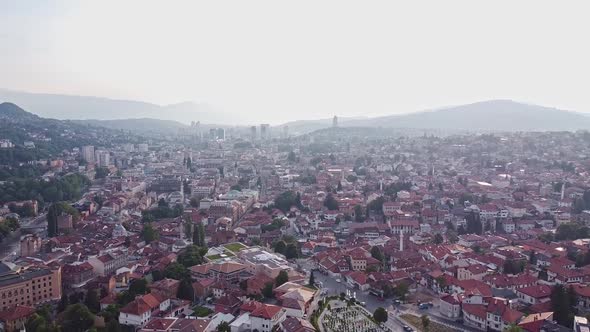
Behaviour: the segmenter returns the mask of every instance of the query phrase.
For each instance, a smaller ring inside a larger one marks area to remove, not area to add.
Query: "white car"
[[[341,279],[336,279],[337,284],[338,283],[341,283]]]

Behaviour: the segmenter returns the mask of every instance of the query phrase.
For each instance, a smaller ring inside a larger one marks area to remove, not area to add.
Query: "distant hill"
[[[92,127],[86,125],[65,121],[40,117],[24,110],[14,103],[0,103],[0,139],[10,140],[14,144],[14,148],[6,148],[0,149],[0,165],[13,165],[46,158],[66,150],[85,145],[104,146],[129,142],[134,143],[145,142],[145,137],[104,128]],[[25,146],[25,142],[32,142],[34,146]]]
[[[487,101],[435,110],[414,113],[344,121],[339,121],[339,127],[400,128],[453,130],[462,131],[467,130],[474,131],[570,131],[582,129],[590,129],[590,117],[586,114],[529,104],[520,103],[508,100],[492,100]],[[330,127],[332,121],[322,120],[298,122],[297,129],[302,132],[307,132]]]
[[[199,103],[187,102],[163,106],[144,102],[128,100],[120,100],[96,97],[52,94],[32,93],[0,89],[0,101],[11,102],[19,105],[25,109],[42,117],[58,119],[83,120],[91,119],[106,120],[137,118],[147,118],[177,121],[183,123],[189,123],[194,120],[202,123],[231,125],[240,123],[246,119],[239,116],[231,115],[221,111],[205,103]]]
[[[148,118],[140,118],[138,119],[129,119],[107,120],[97,120],[93,119],[89,120],[72,120],[72,122],[82,124],[119,130],[132,131],[145,134],[176,134],[180,129],[187,128],[188,126],[179,122],[170,120],[164,120]]]
[[[427,128],[484,131],[558,131],[567,130],[590,129],[590,118],[582,114],[558,109],[529,104],[520,103],[508,100],[492,100],[442,109],[403,115],[379,117],[358,122],[355,125],[375,127]]]
[[[75,122],[114,129],[131,130],[142,133],[174,133],[192,121],[200,121],[202,130],[217,126],[227,127],[234,125],[245,126],[252,122],[252,117],[247,114],[230,114],[222,112],[206,104],[187,102],[163,106],[144,102],[93,97],[18,92],[0,89],[0,102],[7,101],[16,104],[42,117],[75,120],[84,120]],[[414,113],[367,118],[339,118],[339,127],[346,127],[434,129],[449,131],[556,131],[590,129],[590,115],[506,100],[492,100],[470,104]],[[273,131],[279,132],[286,125],[293,136],[332,127],[332,118],[327,119],[294,121],[273,127]],[[256,121],[264,124],[264,118]]]
[[[5,103],[0,103],[0,119],[14,121],[38,120],[40,119],[38,116],[31,113],[25,111],[17,105],[13,103],[7,102],[3,102]]]

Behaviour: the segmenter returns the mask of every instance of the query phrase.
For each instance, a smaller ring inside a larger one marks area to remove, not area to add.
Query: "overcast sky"
[[[140,100],[163,104],[192,100],[207,102],[231,112],[247,112],[268,121],[329,117],[335,114],[342,116],[395,114],[489,99],[508,99],[585,112],[590,110],[590,26],[588,1],[381,1],[218,1],[46,1],[0,0],[0,87],[16,90],[98,96]]]

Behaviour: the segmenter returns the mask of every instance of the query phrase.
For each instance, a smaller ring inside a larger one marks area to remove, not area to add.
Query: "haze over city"
[[[590,123],[588,2],[510,1],[188,1],[108,0],[0,1],[0,332],[590,332]]]
[[[325,118],[333,116],[371,116],[407,113],[492,99],[507,99],[582,112],[590,111],[590,99],[585,88],[590,72],[590,49],[585,41],[590,24],[585,17],[588,7],[586,2],[500,1],[477,3],[470,1],[355,2],[347,1],[300,1],[293,3],[270,1],[226,2],[176,1],[163,3],[154,1],[16,1],[2,3],[0,17],[0,87],[12,90],[137,100],[164,105],[189,101],[202,102],[231,114],[244,114],[274,124],[295,120]]]

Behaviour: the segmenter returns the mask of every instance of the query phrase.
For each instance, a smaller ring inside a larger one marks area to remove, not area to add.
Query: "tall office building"
[[[285,125],[283,128],[283,138],[285,138],[285,139],[289,137],[289,127]]]
[[[83,146],[81,152],[82,159],[89,163],[94,163],[95,161],[95,157],[94,146],[93,146],[87,145],[89,146]]]
[[[333,121],[332,126],[335,127],[333,128],[338,127],[338,117],[336,116],[333,117]]]
[[[257,127],[255,126],[251,126],[250,131],[251,140],[253,141],[256,140],[257,136]]]
[[[101,167],[108,167],[110,164],[110,153],[107,151],[97,151],[96,154],[96,163]]]
[[[268,124],[261,124],[260,127],[260,137],[262,140],[266,140],[270,139],[270,125]]]
[[[149,145],[145,143],[142,143],[138,144],[138,151],[141,152],[148,152],[149,148]]]
[[[221,140],[225,140],[225,129],[221,128],[218,128],[217,131],[217,139]]]

